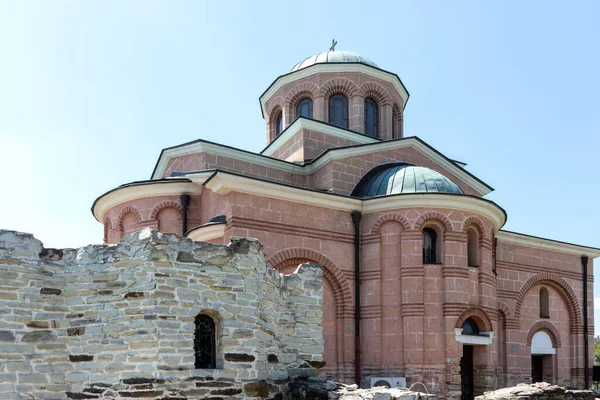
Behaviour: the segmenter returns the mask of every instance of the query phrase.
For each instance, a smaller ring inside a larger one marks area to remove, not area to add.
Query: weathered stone
[[[99,398],[99,396],[94,394],[84,393],[78,393],[70,392],[66,392],[67,397],[71,399],[90,399]]]
[[[145,297],[145,294],[142,292],[129,292],[123,297],[126,299],[136,299]]]
[[[25,260],[8,257],[10,264],[0,264],[0,275],[10,266],[11,282],[1,289],[5,300],[0,299],[0,366],[0,391],[6,389],[13,398],[15,389],[33,398],[123,398],[127,396],[154,398],[205,398],[213,400],[244,397],[244,384],[258,381],[259,376],[269,377],[269,383],[259,383],[271,391],[286,386],[287,380],[276,384],[271,379],[287,379],[287,369],[300,363],[302,359],[319,359],[322,351],[321,303],[311,306],[289,300],[292,290],[285,279],[265,263],[258,243],[250,241],[239,247],[243,252],[237,253],[229,247],[195,242],[169,234],[153,233],[142,240],[140,233],[133,233],[116,246],[91,246],[78,250],[66,250],[61,260],[41,260],[35,252]],[[218,360],[226,363],[226,369],[194,371],[193,333],[195,329],[194,319],[200,312],[213,316],[221,336]],[[314,298],[321,295],[319,291],[305,290],[304,280],[322,280],[311,274],[296,273],[293,296]],[[188,253],[190,263],[171,261],[180,253]],[[320,351],[313,354],[300,351],[303,345],[316,347]],[[45,288],[56,289],[41,295],[37,294]],[[261,385],[249,390],[267,391]],[[306,342],[294,342],[295,335]],[[193,381],[185,379],[195,374]],[[101,382],[101,386],[88,382]]]
[[[244,385],[244,391],[246,396],[253,397],[257,397],[264,398],[269,397],[270,393],[275,393],[278,391],[277,387],[271,384],[264,380],[256,382],[251,382]]]
[[[62,294],[62,290],[61,289],[51,288],[43,288],[40,290],[40,294],[51,295],[60,295]]]
[[[69,360],[72,362],[80,362],[93,361],[94,357],[95,356],[89,355],[69,355]]]
[[[161,384],[165,383],[165,379],[145,378],[128,378],[123,380],[123,383],[129,385],[135,385],[153,383]]]
[[[0,342],[13,342],[15,341],[15,337],[13,332],[9,331],[1,330],[0,333]]]
[[[67,335],[70,336],[80,336],[84,334],[86,330],[86,328],[84,327],[79,327],[75,328],[68,328],[67,331]]]
[[[36,328],[49,328],[50,326],[48,322],[46,321],[32,321],[26,324],[27,327]]]
[[[252,355],[241,353],[226,353],[224,357],[226,361],[237,362],[251,362],[255,360],[255,357]]]
[[[187,263],[195,263],[199,262],[199,261],[195,259],[194,255],[187,252],[179,252],[177,256],[177,261]]]
[[[242,393],[243,389],[233,388],[228,388],[226,389],[219,389],[211,390],[210,393],[212,395],[218,395],[231,396],[236,395]]]
[[[149,398],[158,396],[163,394],[162,390],[158,390],[150,391],[146,390],[148,391],[120,391],[118,392],[120,396],[124,397],[137,398]]]
[[[64,253],[62,249],[43,248],[41,252],[40,253],[40,258],[46,260],[54,261],[58,261],[62,259]]]
[[[201,387],[214,388],[221,387],[219,388],[226,387],[230,387],[234,384],[232,382],[216,381],[206,381],[204,382],[198,382],[196,383],[196,387]]]
[[[34,342],[45,341],[56,340],[56,337],[52,331],[46,330],[42,331],[37,331],[29,332],[24,335],[22,339],[23,342]]]

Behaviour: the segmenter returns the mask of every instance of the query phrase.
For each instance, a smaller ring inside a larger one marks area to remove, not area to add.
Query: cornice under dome
[[[367,58],[350,51],[328,51],[307,58],[294,66],[290,71],[293,72],[310,66],[315,64],[334,63],[360,63],[374,67],[379,68],[374,62]]]

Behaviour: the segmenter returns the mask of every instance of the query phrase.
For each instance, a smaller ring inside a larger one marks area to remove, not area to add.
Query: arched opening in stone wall
[[[195,319],[194,349],[195,359],[195,369],[216,369],[216,325],[214,320],[210,316],[203,314],[199,314]]]
[[[320,371],[337,380],[341,379],[339,368],[340,366],[338,361],[340,354],[343,354],[343,324],[340,325],[340,319],[342,316],[337,314],[339,306],[335,295],[336,291],[333,286],[328,276],[324,276],[323,283],[323,318],[322,322],[324,345],[324,349],[323,360],[327,363]],[[279,263],[273,267],[285,275],[292,274],[297,268],[301,264],[309,262],[320,262],[317,260],[306,258],[292,258]]]

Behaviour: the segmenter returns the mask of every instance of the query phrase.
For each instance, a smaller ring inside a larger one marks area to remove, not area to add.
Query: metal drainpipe
[[[357,211],[353,211],[351,214],[354,225],[354,241],[355,275],[355,379],[356,383],[360,388],[361,378],[361,351],[360,328],[360,230],[361,212]]]
[[[188,213],[187,211],[190,199],[190,196],[186,194],[182,194],[180,197],[180,200],[182,208],[182,237],[185,237],[185,235],[188,229],[187,230],[188,220]]]
[[[589,389],[589,341],[588,318],[588,256],[582,256],[581,261],[583,269],[583,319],[584,341],[584,372],[585,376],[584,380],[585,384],[585,389]]]

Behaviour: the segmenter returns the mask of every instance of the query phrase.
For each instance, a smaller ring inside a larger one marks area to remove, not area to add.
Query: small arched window
[[[476,336],[480,334],[479,328],[478,327],[476,323],[472,318],[469,318],[464,321],[462,328],[463,329],[462,334],[463,335],[474,335]]]
[[[364,106],[365,113],[364,116],[364,134],[371,137],[378,137],[378,107],[376,102],[373,98],[369,97],[365,99]]]
[[[434,229],[430,228],[424,228],[422,232],[423,234],[423,264],[432,264],[437,263],[437,234]]]
[[[348,128],[348,99],[342,94],[338,93],[331,96],[329,100],[329,123],[336,126],[343,128]]]
[[[283,117],[282,119],[283,114],[282,111],[280,111],[277,116],[276,121],[276,135],[280,135],[283,130]]]
[[[212,369],[216,368],[216,329],[214,321],[212,318],[206,315],[201,314],[195,317],[195,333],[194,342],[195,364],[195,369]]]
[[[540,290],[539,294],[540,314],[540,318],[550,318],[549,307],[549,293],[547,289],[548,288],[542,287]]]
[[[313,103],[311,99],[309,98],[304,98],[298,103],[297,108],[297,116],[300,117],[300,116],[308,118],[312,118],[313,116]]]
[[[478,245],[479,239],[477,231],[470,227],[467,231],[467,250],[468,266],[475,267],[479,265],[478,258],[479,260],[478,253],[479,247]]]

